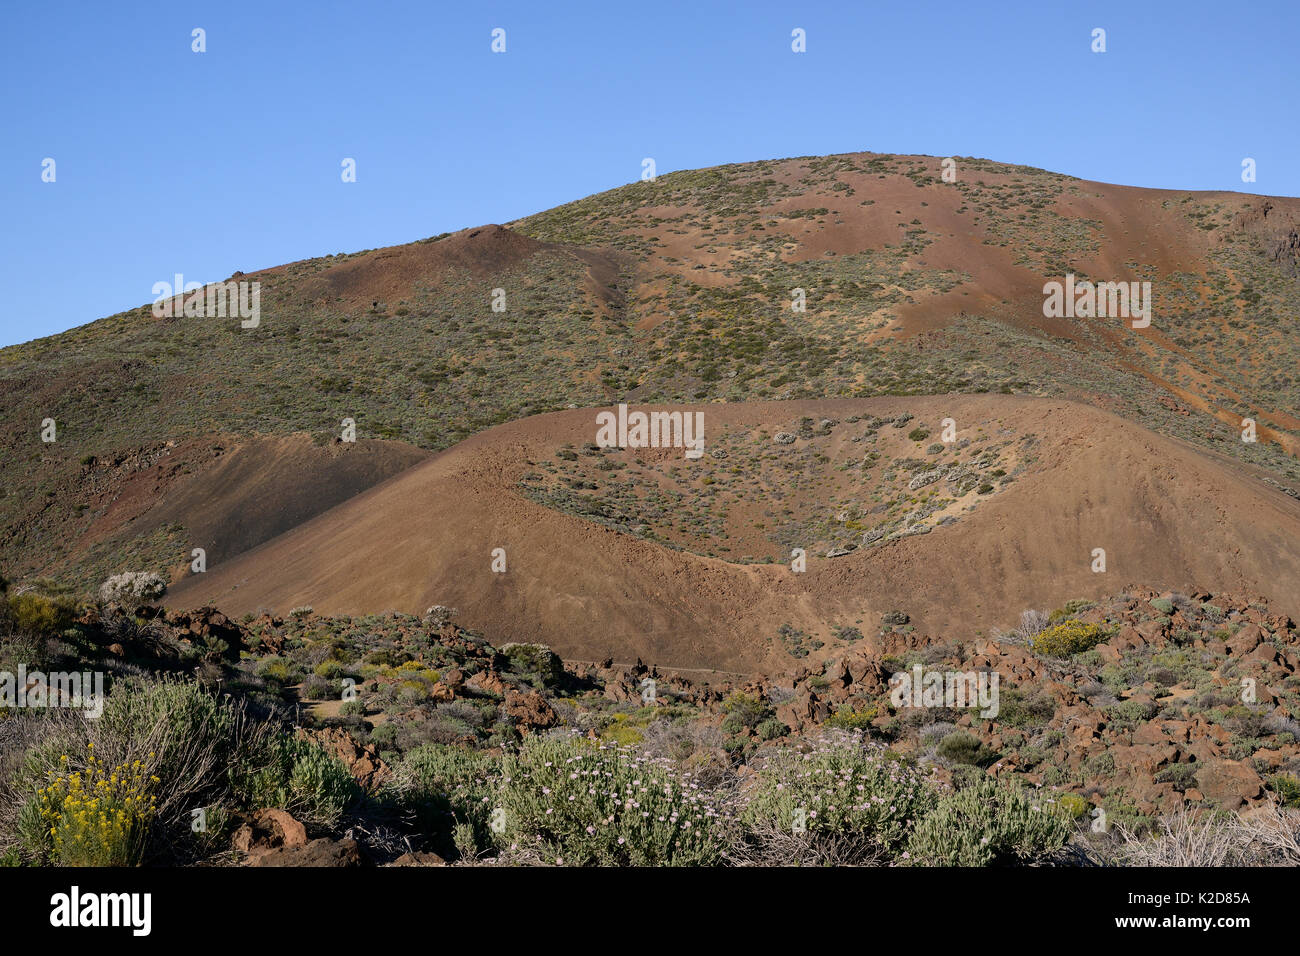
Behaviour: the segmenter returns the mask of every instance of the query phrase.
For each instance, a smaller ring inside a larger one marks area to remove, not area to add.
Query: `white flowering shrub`
[[[816,836],[851,836],[887,854],[901,848],[919,819],[934,808],[937,800],[936,789],[921,772],[858,733],[839,733],[819,737],[807,752],[785,747],[772,753],[758,771],[757,782],[739,816],[747,829],[763,833],[802,832]]]
[[[505,756],[498,800],[504,812],[503,860],[533,861],[561,865],[708,865],[720,861],[730,824],[729,812],[693,779],[691,774],[677,770],[671,762],[629,748],[572,736],[527,739],[518,753]]]
[[[157,573],[141,571],[139,572],[126,572],[109,577],[100,587],[99,596],[103,602],[130,603],[138,603],[156,600],[164,594],[167,586],[164,578]]]

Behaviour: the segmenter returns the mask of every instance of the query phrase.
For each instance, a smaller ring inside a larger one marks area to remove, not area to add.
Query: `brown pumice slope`
[[[1134,582],[1173,588],[1205,587],[1257,592],[1294,617],[1300,608],[1300,503],[1225,461],[1086,406],[1061,401],[1005,396],[920,397],[705,405],[706,437],[732,425],[769,425],[774,433],[792,419],[912,415],[923,421],[956,420],[959,439],[979,428],[1040,436],[1035,464],[953,523],[831,559],[809,552],[806,572],[794,574],[789,565],[743,565],[677,550],[545,506],[523,495],[518,482],[533,464],[567,443],[580,446],[595,439],[595,408],[532,417],[488,430],[228,562],[179,583],[165,599],[172,606],[214,603],[230,614],[308,606],[325,613],[419,612],[436,603],[459,608],[459,621],[497,641],[540,641],[572,659],[642,659],[679,667],[785,670],[797,665],[776,636],[783,624],[823,638],[823,657],[836,647],[827,637],[831,625],[854,625],[871,635],[886,611],[903,609],[921,631],[966,636],[1011,622],[1024,607],[1054,607],[1073,597],[1099,598]],[[1096,547],[1106,549],[1106,573],[1092,571]],[[491,570],[495,548],[505,550],[506,572]]]

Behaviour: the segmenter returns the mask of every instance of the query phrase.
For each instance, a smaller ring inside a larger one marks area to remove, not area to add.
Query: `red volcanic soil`
[[[967,636],[1013,622],[1023,608],[1053,608],[1072,598],[1101,598],[1135,582],[1177,589],[1201,586],[1259,594],[1293,617],[1300,611],[1300,504],[1231,463],[1092,408],[1062,401],[1006,396],[932,396],[705,405],[706,434],[732,423],[778,427],[796,418],[914,414],[926,420],[954,417],[960,438],[980,427],[1040,436],[1036,465],[952,525],[830,560],[811,553],[804,574],[783,565],[742,565],[676,550],[543,506],[520,493],[519,482],[532,463],[567,443],[579,446],[595,439],[595,408],[530,417],[483,432],[235,558],[177,584],[165,601],[174,607],[212,603],[232,614],[310,605],[321,613],[419,612],[436,603],[459,608],[459,622],[496,640],[541,641],[569,659],[642,659],[668,666],[782,670],[797,665],[775,638],[783,623],[822,635],[831,624],[855,624],[869,635],[887,610],[906,610],[921,631]],[[1094,548],[1106,549],[1107,572],[1092,572]],[[507,571],[492,571],[493,550],[505,549]]]
[[[189,545],[205,549],[208,562],[218,563],[252,548],[428,458],[429,453],[400,442],[374,440],[317,445],[309,434],[251,437],[219,436],[191,439],[165,452],[156,463],[109,487],[104,513],[72,549],[75,554],[96,543],[143,534],[165,525],[183,525]]]
[[[327,267],[301,281],[293,294],[304,302],[319,302],[337,307],[369,307],[374,303],[400,299],[413,293],[417,283],[438,287],[467,273],[481,279],[500,274],[547,250],[569,254],[587,264],[594,289],[603,295],[604,286],[618,274],[618,254],[541,242],[494,223],[455,232],[442,239],[432,239],[367,251]],[[273,273],[287,268],[280,266],[254,274]]]

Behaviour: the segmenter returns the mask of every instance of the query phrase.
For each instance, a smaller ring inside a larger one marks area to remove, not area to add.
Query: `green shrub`
[[[1085,773],[1091,780],[1112,775],[1115,770],[1114,755],[1106,751],[1087,758],[1083,765]]]
[[[641,743],[645,736],[641,729],[628,723],[626,714],[615,714],[613,721],[602,731],[602,738],[618,745],[631,746]]]
[[[498,801],[504,813],[504,857],[519,855],[567,865],[707,865],[720,861],[726,826],[725,810],[699,789],[690,774],[678,772],[668,761],[575,736],[526,739],[519,752],[504,757]]]
[[[944,737],[937,749],[938,756],[951,763],[975,766],[989,766],[999,757],[998,753],[987,747],[976,736],[964,731],[956,731]]]
[[[278,728],[246,765],[240,767],[237,779],[237,791],[241,802],[258,809],[270,806],[287,811],[307,823],[328,829],[338,823],[344,812],[360,795],[356,782],[341,761],[321,745]]]
[[[1155,783],[1172,783],[1178,791],[1185,791],[1195,786],[1197,769],[1194,764],[1176,763],[1168,766],[1159,771],[1153,779]]]
[[[1043,692],[1027,699],[1018,689],[1009,688],[1001,692],[997,722],[1008,727],[1022,727],[1042,724],[1051,719],[1055,712],[1056,703],[1050,695]]]
[[[424,744],[408,752],[396,768],[401,802],[415,811],[418,829],[430,839],[435,851],[444,855],[470,857],[491,846],[490,815],[496,804],[495,795],[499,783],[500,763],[497,758],[462,747],[442,744]]]
[[[344,669],[342,665],[338,660],[331,658],[327,658],[319,663],[314,669],[314,674],[327,680],[335,680],[341,678],[344,673]],[[286,670],[286,677],[289,675]]]
[[[1167,615],[1171,614],[1174,609],[1173,603],[1169,599],[1157,598],[1149,602],[1150,606],[1162,614]]]
[[[335,683],[315,675],[311,675],[304,683],[300,693],[303,698],[313,701],[322,701],[333,697],[336,692],[336,687]]]
[[[1030,648],[1036,653],[1047,656],[1064,657],[1090,650],[1106,640],[1109,635],[1105,628],[1095,624],[1088,624],[1074,620],[1068,620],[1047,628],[1029,640]]]
[[[772,711],[766,702],[756,696],[737,691],[723,702],[722,709],[725,715],[722,725],[723,731],[731,734],[740,733],[756,728],[758,724],[772,716]]]
[[[1132,726],[1151,719],[1159,712],[1159,707],[1151,701],[1126,700],[1105,708],[1105,712],[1109,718],[1117,724]]]
[[[258,675],[266,679],[285,685],[296,683],[301,676],[301,672],[296,663],[290,659],[279,657],[268,657],[259,662],[257,670]]]
[[[988,778],[970,787],[943,797],[935,809],[919,821],[908,843],[907,862],[913,865],[946,866],[985,866],[1033,861],[1059,850],[1069,838],[1071,829],[1063,813],[1038,804],[1017,785]]]
[[[337,824],[343,813],[359,796],[357,784],[341,761],[315,742],[297,738],[288,738],[285,753],[292,761],[286,783],[277,795],[281,796],[280,805],[306,822],[330,828]]]
[[[957,763],[950,768],[950,782],[953,790],[961,790],[975,785],[988,778],[984,769],[974,765],[965,763]]]
[[[499,769],[498,762],[491,756],[459,746],[435,744],[424,744],[408,752],[403,758],[402,766],[407,778],[407,786],[420,793],[449,792],[463,790],[475,800],[492,792],[494,785],[487,780]]]
[[[1055,624],[1065,619],[1078,614],[1095,606],[1094,602],[1083,599],[1074,599],[1066,603],[1063,607],[1055,609],[1049,614],[1048,623]]]
[[[1287,807],[1300,808],[1300,779],[1291,774],[1279,773],[1269,778],[1269,786],[1278,796],[1280,802]]]
[[[536,643],[507,643],[500,648],[501,652],[508,660],[511,667],[514,671],[523,675],[536,675],[544,686],[552,687],[557,686],[563,681],[564,673],[562,660],[549,646]]]

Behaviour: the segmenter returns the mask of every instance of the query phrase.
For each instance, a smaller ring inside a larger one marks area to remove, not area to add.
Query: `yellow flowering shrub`
[[[1056,799],[1056,808],[1071,820],[1080,820],[1092,810],[1092,804],[1080,795],[1072,793],[1061,793]]]
[[[60,757],[65,769],[51,773],[49,785],[37,791],[41,817],[49,833],[53,862],[67,866],[129,866],[138,865],[155,811],[155,797],[149,792],[159,779],[149,775],[140,760],[108,768],[95,756],[93,744],[89,744],[85,770],[69,770],[69,756]]]
[[[1068,620],[1045,629],[1030,640],[1030,647],[1035,653],[1058,657],[1064,657],[1089,650],[1106,640],[1110,634],[1103,627],[1074,620]]]

